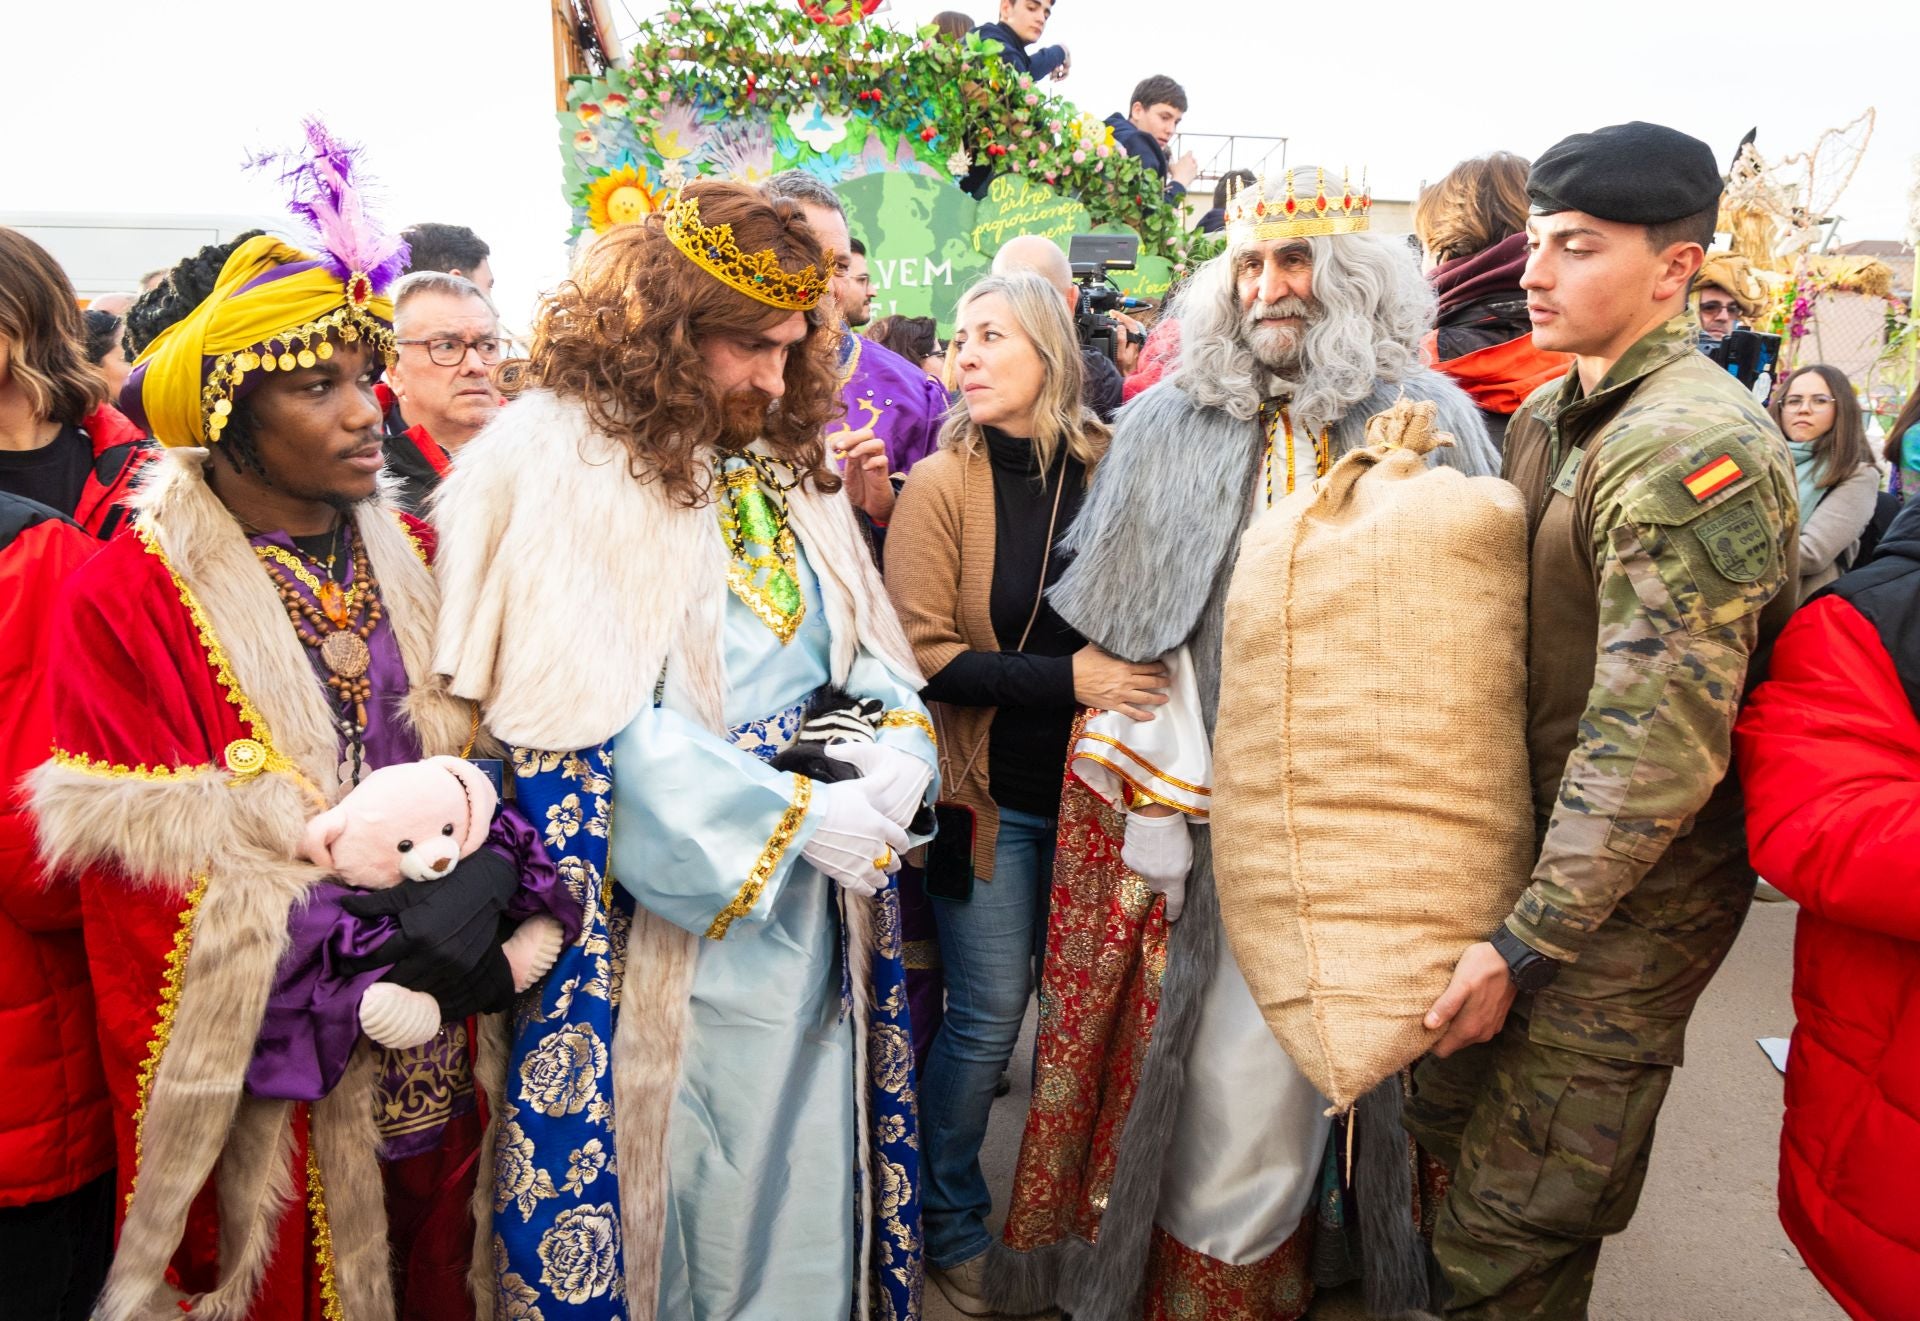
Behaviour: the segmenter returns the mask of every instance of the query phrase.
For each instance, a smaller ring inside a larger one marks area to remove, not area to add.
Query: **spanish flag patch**
[[[1723,454],[1683,479],[1683,483],[1696,502],[1702,502],[1741,478],[1744,472],[1730,454]]]

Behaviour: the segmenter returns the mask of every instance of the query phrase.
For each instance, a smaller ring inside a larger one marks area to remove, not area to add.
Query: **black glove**
[[[513,995],[511,969],[499,947],[506,934],[502,920],[507,901],[520,884],[516,867],[491,849],[481,848],[438,881],[404,883],[390,889],[353,895],[341,903],[347,912],[363,917],[397,916],[400,930],[367,954],[339,961],[341,969],[350,974],[392,964],[383,979],[436,996],[446,1021],[507,1008]]]

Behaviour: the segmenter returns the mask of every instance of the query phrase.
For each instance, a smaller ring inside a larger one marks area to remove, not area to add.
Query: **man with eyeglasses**
[[[479,433],[498,411],[503,398],[492,382],[492,370],[501,362],[507,347],[493,306],[477,286],[464,277],[436,271],[416,271],[397,282],[394,289],[397,359],[387,373],[392,398],[385,441],[387,474],[398,482],[397,499],[408,512],[420,513],[426,499],[446,473],[453,454]]]
[[[1693,288],[1703,350],[1709,351],[1741,325],[1741,320],[1751,321],[1762,309],[1764,294],[1746,258],[1725,252],[1708,253]]]

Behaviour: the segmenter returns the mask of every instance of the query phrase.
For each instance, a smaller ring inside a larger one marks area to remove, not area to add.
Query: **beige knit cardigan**
[[[990,615],[990,595],[995,563],[995,505],[991,466],[984,453],[970,454],[943,448],[912,467],[888,526],[885,554],[885,582],[922,673],[932,677],[963,652],[1000,650]],[[990,796],[987,745],[996,708],[928,703],[939,734],[942,800],[960,802],[975,812],[974,870],[978,880],[991,881],[999,813]]]

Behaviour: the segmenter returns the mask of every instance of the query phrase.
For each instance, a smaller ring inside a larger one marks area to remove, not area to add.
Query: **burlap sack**
[[[1533,842],[1525,729],[1526,693],[1527,520],[1521,495],[1506,482],[1427,466],[1433,404],[1401,404],[1369,422],[1369,447],[1348,454],[1314,488],[1296,492],[1251,526],[1243,540],[1228,596],[1216,741],[1211,847],[1223,920],[1236,958],[1269,1026],[1299,1068],[1340,1109],[1424,1053],[1434,1038],[1422,1022],[1468,944],[1483,939],[1509,911],[1529,875]]]

